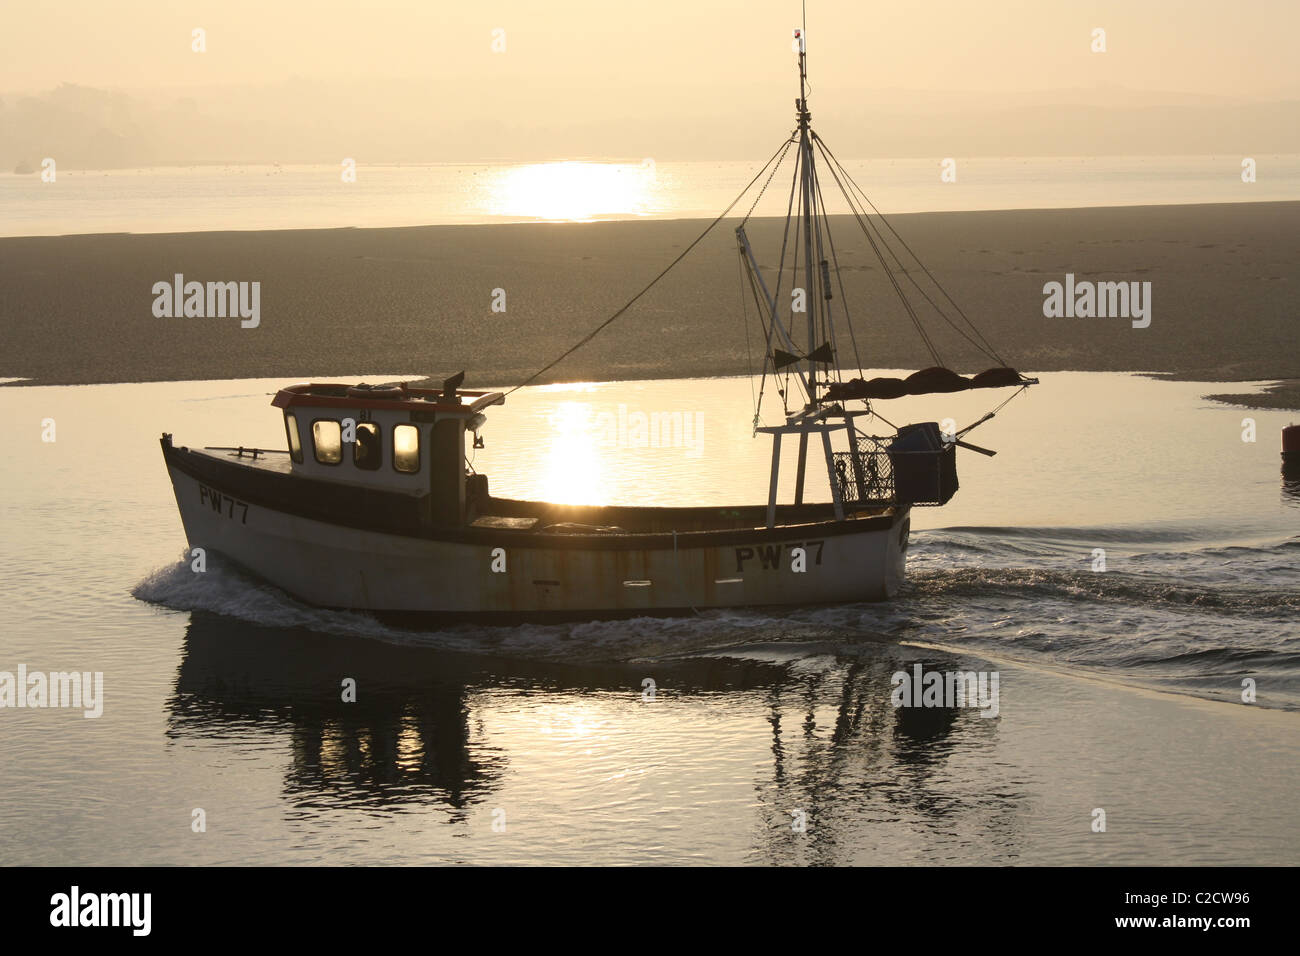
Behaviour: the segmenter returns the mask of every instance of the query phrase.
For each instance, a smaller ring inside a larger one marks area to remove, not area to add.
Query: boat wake
[[[307,605],[209,554],[207,572],[194,574],[187,558],[156,570],[131,590],[136,599],[175,610],[207,612],[259,627],[299,629],[339,637],[356,637],[394,644],[476,654],[574,663],[623,661],[685,655],[753,642],[851,640],[854,634],[810,615],[801,621],[797,613],[768,615],[752,611],[710,611],[691,618],[644,617],[618,620],[544,624],[494,625],[470,623],[421,628],[395,625],[368,613],[326,610]]]
[[[193,574],[186,559],[159,569],[133,588],[137,599],[181,611],[204,611],[257,627],[284,628],[483,656],[567,663],[620,662],[713,656],[761,657],[789,663],[805,656],[854,655],[873,645],[917,642],[1068,668],[1200,697],[1238,699],[1243,678],[1256,680],[1260,705],[1300,710],[1300,573],[1295,568],[1300,539],[1285,539],[1257,547],[1237,546],[1147,551],[1158,532],[1117,532],[1109,538],[1110,571],[1095,572],[1077,558],[1083,545],[1106,537],[1095,529],[960,529],[915,533],[908,584],[895,601],[799,608],[710,611],[686,618],[644,618],[557,624],[400,626],[366,613],[330,611],[309,606],[213,557],[205,574]],[[1179,540],[1179,532],[1166,532],[1169,545]]]
[[[1255,680],[1260,706],[1300,709],[1300,631],[1294,623],[1300,615],[1300,538],[1224,544],[1212,530],[1198,541],[1177,528],[1060,529],[954,529],[916,534],[909,586],[889,614],[910,614],[914,622],[902,637],[999,653],[1213,699],[1240,700],[1243,680]],[[1093,570],[1093,544],[1105,541],[1106,570]]]

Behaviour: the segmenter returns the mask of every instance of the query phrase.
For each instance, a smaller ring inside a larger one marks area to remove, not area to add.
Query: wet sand
[[[1300,380],[1287,380],[1266,385],[1260,392],[1250,393],[1218,393],[1204,396],[1215,401],[1252,408],[1265,409],[1300,410]]]
[[[439,377],[467,369],[466,385],[515,385],[587,334],[647,283],[704,228],[704,220],[663,221],[46,237],[0,239],[0,375],[51,384],[301,376],[399,370]],[[911,214],[890,220],[1010,364],[1028,371],[1085,370],[1158,372],[1204,382],[1300,379],[1295,290],[1300,277],[1300,202]],[[600,380],[742,374],[757,366],[762,341],[751,301],[747,342],[732,221],[724,221],[665,281],[592,342],[540,381]],[[861,361],[868,368],[918,368],[932,363],[851,218],[833,220]],[[1043,285],[1068,273],[1078,280],[1151,282],[1151,326],[1134,329],[1126,318],[1045,318]],[[152,286],[179,273],[188,281],[260,281],[260,325],[242,329],[238,318],[156,318]],[[946,364],[968,373],[996,364],[969,346],[922,302],[920,310]],[[748,230],[761,262],[777,261],[780,221],[755,220]],[[1300,390],[1293,386],[1268,397],[1283,407],[1300,407]],[[843,363],[852,364],[852,343],[843,335],[838,343]],[[492,311],[496,289],[505,290],[505,312]]]

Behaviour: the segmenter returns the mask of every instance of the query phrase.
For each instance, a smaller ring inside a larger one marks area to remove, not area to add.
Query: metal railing
[[[246,456],[250,456],[255,460],[270,454],[289,454],[288,450],[272,450],[248,447],[244,446],[204,446],[204,450],[217,451],[227,451],[236,453],[230,457],[242,458]]]
[[[890,439],[858,435],[855,451],[833,453],[835,479],[838,483],[842,501],[846,504],[889,506],[895,503],[895,489],[892,463],[886,449]]]
[[[884,507],[902,505],[935,506],[945,504],[957,490],[954,445],[948,444],[938,450],[890,450],[897,436],[886,437],[858,435],[854,451],[833,453],[833,462],[841,499],[846,506],[867,507]]]

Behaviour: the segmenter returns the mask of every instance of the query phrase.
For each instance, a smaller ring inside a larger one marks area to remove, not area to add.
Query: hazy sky
[[[174,160],[335,162],[340,155],[387,161],[560,158],[564,157],[761,158],[792,126],[796,78],[790,31],[800,21],[798,0],[660,0],[654,3],[569,0],[446,3],[429,0],[217,0],[213,2],[64,0],[56,6],[1,0],[0,94],[9,113],[0,113],[0,164],[59,151],[73,163],[114,165]],[[1300,84],[1295,48],[1300,32],[1300,0],[1123,0],[813,0],[809,9],[810,105],[823,133],[855,155],[1006,154],[1296,151]],[[47,97],[61,83],[124,93],[114,101],[80,94]],[[191,30],[206,30],[206,53],[192,52]],[[1106,53],[1092,52],[1092,30],[1105,29]],[[493,30],[504,30],[504,52],[493,52]],[[14,93],[38,94],[25,107]]]
[[[62,0],[56,5],[6,0],[0,39],[0,90],[39,90],[63,82],[131,89],[214,84],[262,84],[295,76],[424,78],[451,95],[472,85],[492,92],[564,90],[577,84],[597,105],[619,95],[651,96],[663,81],[735,88],[743,75],[763,83],[788,72],[789,29],[799,22],[799,4],[790,0],[661,0],[651,3],[568,0],[451,3],[432,0],[218,0],[186,3],[173,0]],[[1075,0],[815,0],[809,8],[809,50],[823,83],[860,86],[1021,91],[1112,84],[1144,89],[1255,97],[1300,89],[1295,47],[1300,36],[1300,4],[1292,0],[1125,0],[1116,3]],[[1089,51],[1090,31],[1099,26],[1107,30],[1108,53],[1096,56]],[[190,30],[207,29],[208,53],[191,53]],[[506,30],[506,53],[491,53],[491,30]]]

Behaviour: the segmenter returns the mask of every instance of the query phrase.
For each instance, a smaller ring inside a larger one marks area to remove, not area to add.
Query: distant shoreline
[[[699,234],[705,219],[532,223],[162,234],[111,234],[0,238],[0,377],[26,378],[33,385],[301,376],[370,367],[427,369],[432,378],[466,369],[468,383],[521,381],[603,322]],[[1191,382],[1277,381],[1265,395],[1218,394],[1210,398],[1258,407],[1300,408],[1300,342],[1296,284],[1300,279],[1300,201],[898,214],[889,219],[1009,363],[1025,370],[1151,372]],[[761,342],[751,301],[747,355],[732,221],[725,221],[654,290],[602,334],[539,382],[745,375]],[[931,363],[851,218],[834,216],[833,227],[861,358],[868,367],[919,368]],[[1152,322],[1136,329],[1124,318],[1044,318],[1042,286],[1070,273],[1082,280],[1151,282]],[[151,288],[179,273],[191,281],[260,282],[260,323],[243,329],[238,318],[155,318]],[[947,364],[967,373],[992,365],[960,339],[923,302],[919,309]],[[748,231],[762,262],[774,261],[780,245],[779,220],[754,219]],[[505,289],[506,312],[492,312],[494,289]],[[854,365],[847,337],[840,336],[841,362]]]
[[[1300,380],[1292,379],[1276,382],[1267,386],[1259,393],[1221,393],[1204,395],[1206,399],[1253,409],[1278,410],[1293,410],[1300,411]]]

